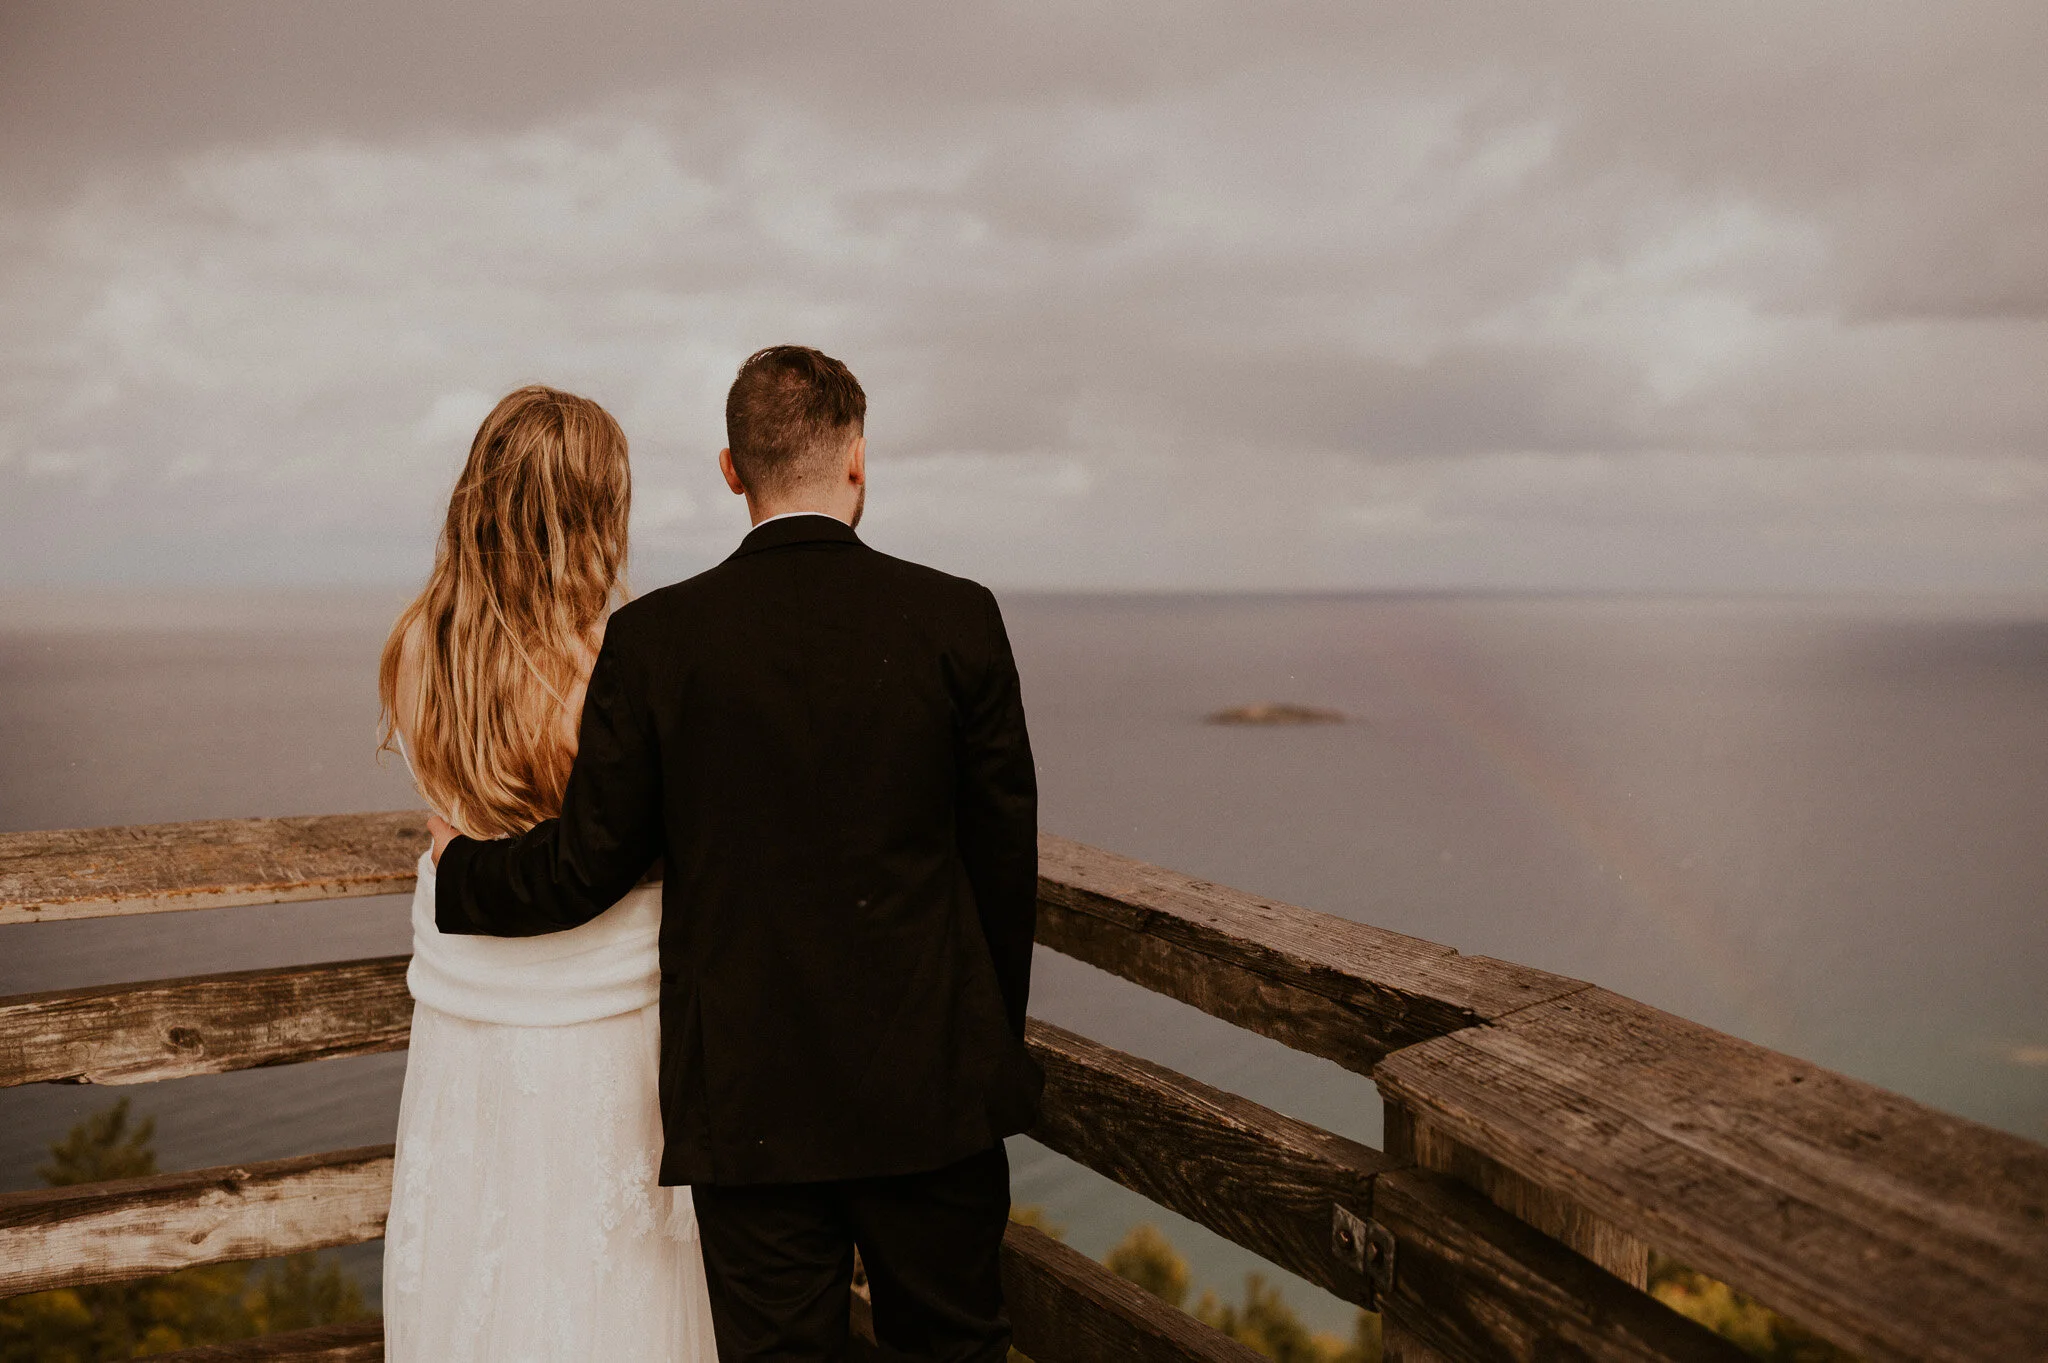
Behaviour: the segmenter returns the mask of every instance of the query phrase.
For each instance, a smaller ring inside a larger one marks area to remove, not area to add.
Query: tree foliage
[[[43,1292],[0,1301],[0,1363],[88,1363],[133,1358],[282,1331],[362,1319],[368,1315],[360,1289],[331,1257],[309,1252],[261,1264],[208,1264],[149,1279]],[[157,1173],[153,1119],[131,1123],[129,1100],[124,1098],[105,1111],[87,1117],[49,1147],[52,1161],[37,1170],[44,1183],[52,1188]]]
[[[1648,1290],[1669,1307],[1714,1331],[1765,1363],[1855,1363],[1855,1356],[1718,1281],[1661,1255],[1653,1258]]]
[[[130,1100],[124,1097],[107,1109],[78,1122],[64,1137],[48,1146],[52,1161],[36,1169],[46,1186],[59,1187],[152,1175],[159,1171],[153,1145],[155,1118],[144,1118],[130,1130]]]
[[[1176,1308],[1184,1307],[1191,1284],[1189,1266],[1160,1231],[1149,1223],[1141,1223],[1133,1228],[1107,1256],[1106,1266],[1114,1273]]]
[[[1363,1311],[1356,1313],[1352,1339],[1347,1342],[1335,1336],[1311,1331],[1286,1301],[1280,1289],[1255,1273],[1246,1278],[1244,1301],[1226,1304],[1214,1291],[1204,1291],[1192,1312],[1198,1319],[1279,1363],[1380,1363],[1379,1316]],[[1191,1285],[1190,1267],[1162,1232],[1148,1223],[1134,1227],[1104,1260],[1111,1271],[1177,1308],[1184,1308]]]
[[[1042,1206],[1034,1204],[1013,1205],[1008,1217],[1013,1222],[1033,1228],[1055,1240],[1064,1240],[1065,1226],[1050,1220]]]

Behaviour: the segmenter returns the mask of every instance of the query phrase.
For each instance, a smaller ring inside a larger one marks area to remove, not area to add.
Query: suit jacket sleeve
[[[998,606],[986,589],[981,589],[983,663],[977,683],[964,701],[960,728],[956,820],[958,847],[967,871],[1011,1026],[1020,1038],[1024,1035],[1036,917],[1037,859],[1037,786],[1017,671]]]
[[[445,849],[436,874],[436,924],[444,933],[514,937],[538,935],[575,927],[596,917],[630,890],[661,851],[661,767],[645,688],[634,683],[628,647],[615,619],[594,665],[580,722],[579,747],[559,818],[546,820],[520,836],[488,842],[458,838]]]

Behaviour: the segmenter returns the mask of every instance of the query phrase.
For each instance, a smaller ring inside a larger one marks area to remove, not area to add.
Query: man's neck
[[[753,526],[758,527],[769,522],[793,517],[814,515],[821,516],[836,520],[843,524],[852,524],[847,517],[831,510],[807,508],[801,508],[769,512],[758,515],[753,521]]]

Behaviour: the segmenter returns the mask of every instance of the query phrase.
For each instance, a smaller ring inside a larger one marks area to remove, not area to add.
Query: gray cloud
[[[0,568],[17,577],[399,579],[414,575],[468,427],[496,393],[531,378],[577,386],[615,407],[635,439],[642,559],[660,577],[721,553],[738,521],[709,468],[724,381],[756,345],[800,338],[846,355],[871,389],[877,535],[1003,582],[1057,585],[2042,585],[2048,520],[2048,168],[2048,11],[2024,3],[1731,5],[1131,6],[407,6],[15,4],[0,21],[0,307]]]

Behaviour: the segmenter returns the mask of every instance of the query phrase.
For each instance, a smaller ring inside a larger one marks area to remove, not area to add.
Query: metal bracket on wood
[[[1381,1299],[1391,1294],[1393,1288],[1395,1240],[1391,1232],[1377,1223],[1359,1217],[1341,1205],[1333,1205],[1332,1247],[1335,1254],[1365,1278],[1373,1299],[1367,1306],[1376,1309]]]

